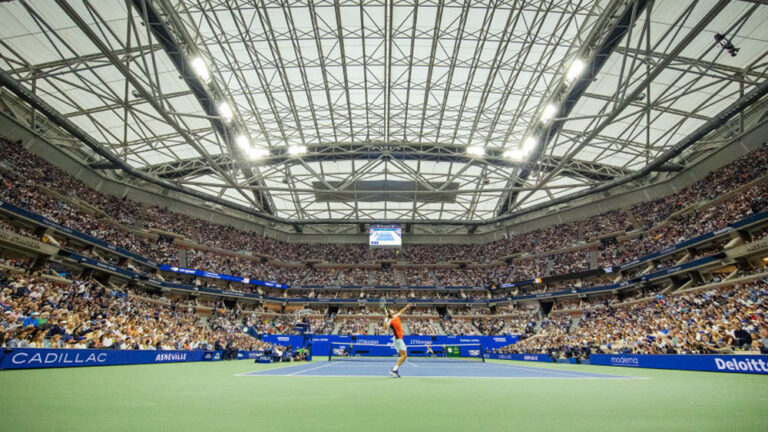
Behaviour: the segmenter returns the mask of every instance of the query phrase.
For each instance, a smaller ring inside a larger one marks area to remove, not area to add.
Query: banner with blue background
[[[518,339],[517,335],[495,336],[428,336],[406,335],[403,340],[408,347],[430,344],[434,346],[447,345],[456,345],[479,344],[486,350],[496,349],[516,343]],[[331,343],[361,345],[385,345],[392,344],[392,335],[358,335],[354,336],[344,335],[311,335],[312,355],[325,355],[329,353]],[[303,346],[304,337],[296,335],[262,335],[263,342],[296,348]]]
[[[221,351],[134,350],[102,350],[80,349],[57,349],[15,348],[5,350],[0,361],[0,369],[54,368],[63,367],[121,365],[205,361],[221,360]]]
[[[768,355],[635,355],[613,354],[592,354],[590,358],[590,364],[595,365],[646,368],[667,369],[756,374],[768,375]]]

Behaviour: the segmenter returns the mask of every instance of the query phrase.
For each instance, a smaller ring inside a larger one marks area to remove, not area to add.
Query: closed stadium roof
[[[140,181],[160,179],[281,221],[301,223],[322,221],[359,223],[364,221],[481,222],[540,205],[635,174],[657,162],[669,163],[663,169],[679,169],[669,150],[767,80],[768,66],[768,7],[760,2],[703,0],[459,1],[435,0],[393,1],[241,1],[199,0],[67,1],[16,1],[0,4],[0,66],[8,76],[30,90],[93,139],[100,150],[70,141],[95,169],[115,170],[122,163],[145,176]],[[681,156],[712,147],[706,140],[699,140]],[[112,174],[130,178],[125,169]]]

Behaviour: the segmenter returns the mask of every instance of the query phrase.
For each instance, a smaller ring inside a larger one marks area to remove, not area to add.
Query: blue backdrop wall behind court
[[[407,346],[418,345],[425,345],[429,343],[436,345],[482,344],[484,348],[495,349],[518,342],[518,336],[433,336],[412,336],[408,335],[403,337]],[[312,347],[313,355],[327,355],[330,348],[330,343],[351,343],[361,345],[367,344],[384,345],[392,343],[392,336],[384,335],[352,336],[334,335],[312,335]],[[262,340],[269,343],[287,346],[300,347],[303,342],[303,336],[275,335],[263,335]]]

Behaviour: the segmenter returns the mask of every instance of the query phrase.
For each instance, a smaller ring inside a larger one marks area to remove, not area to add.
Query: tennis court
[[[768,403],[768,376],[504,361],[406,364],[402,368],[403,378],[396,379],[386,376],[395,359],[389,358],[382,362],[320,360],[306,363],[257,364],[252,361],[212,362],[7,371],[0,373],[0,416],[5,431],[125,431],[252,430],[282,432],[287,430],[326,431],[373,431],[396,429],[435,432],[472,430],[489,431],[524,430],[614,431],[695,430],[700,431],[768,431],[765,407]],[[493,378],[483,378],[484,374],[494,374]]]
[[[403,379],[408,378],[543,378],[566,379],[638,379],[638,377],[589,372],[557,370],[549,368],[455,360],[442,360],[420,359],[416,361],[407,362],[399,369]],[[326,361],[300,364],[273,369],[256,371],[239,374],[241,376],[283,376],[342,377],[377,377],[394,379],[387,374],[394,364],[394,359],[377,358],[360,361],[353,360],[347,361]]]

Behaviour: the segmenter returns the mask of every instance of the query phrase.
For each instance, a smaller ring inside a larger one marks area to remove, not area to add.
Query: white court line
[[[300,368],[308,365],[311,363],[301,363],[297,364],[289,364],[283,365],[276,367],[262,370],[258,371],[254,371],[235,374],[232,376],[252,376],[252,375],[275,370],[294,368]],[[323,361],[322,363],[328,363],[321,366],[326,366],[332,363]],[[288,374],[283,375],[275,375],[278,376],[288,376]],[[270,364],[275,364],[274,362]],[[300,372],[304,370],[300,370]]]
[[[328,362],[327,364],[324,364],[313,368],[300,370],[301,371],[294,372],[287,375],[285,376],[293,376],[302,373],[330,366],[333,363]]]

